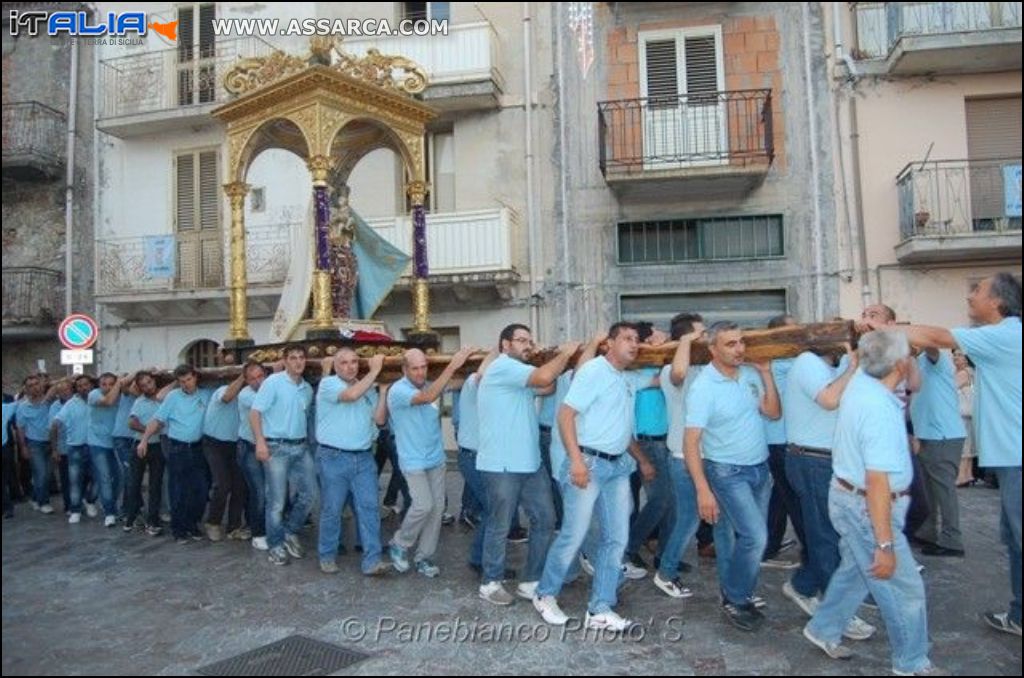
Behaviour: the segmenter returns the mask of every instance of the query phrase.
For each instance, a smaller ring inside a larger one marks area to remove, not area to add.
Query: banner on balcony
[[[155,279],[162,278],[173,278],[175,274],[175,252],[176,244],[174,236],[167,235],[163,236],[149,236],[144,239],[144,256],[145,274],[147,278]]]
[[[1021,185],[1022,175],[1022,165],[1003,166],[1004,180],[1005,210],[1005,216],[1010,217],[1022,217],[1022,189]]]

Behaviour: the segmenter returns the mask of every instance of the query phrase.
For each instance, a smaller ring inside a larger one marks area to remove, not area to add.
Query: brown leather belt
[[[845,490],[862,496],[866,496],[866,491],[859,488],[839,477],[835,477],[836,483]],[[909,488],[901,491],[890,493],[890,498],[894,502],[903,497],[911,495]]]

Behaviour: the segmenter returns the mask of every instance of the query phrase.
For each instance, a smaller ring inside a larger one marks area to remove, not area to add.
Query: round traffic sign
[[[99,329],[97,323],[90,317],[84,314],[71,314],[60,323],[58,330],[60,342],[68,349],[86,349],[92,347],[98,339]]]

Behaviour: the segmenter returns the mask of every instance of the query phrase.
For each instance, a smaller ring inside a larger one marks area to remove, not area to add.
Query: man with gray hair
[[[761,561],[767,541],[767,512],[771,489],[767,443],[761,415],[776,420],[782,412],[769,362],[757,363],[756,369],[744,364],[746,346],[741,331],[735,323],[719,322],[707,329],[707,341],[713,361],[700,372],[686,398],[685,459],[696,489],[698,510],[703,519],[715,525],[715,538],[723,611],[730,623],[743,631],[756,631],[764,618],[753,602]]]
[[[997,630],[1021,636],[1021,521],[1022,363],[1021,284],[1011,273],[999,273],[981,281],[968,296],[968,314],[973,326],[949,330],[944,328],[912,325],[898,328],[906,333],[914,346],[925,348],[960,348],[976,365],[975,413],[973,422],[982,466],[991,468],[998,479],[1002,504],[1000,533],[1009,550],[1012,597],[1008,612],[986,612],[982,618]],[[878,329],[870,322],[864,322],[864,329]]]
[[[898,332],[871,332],[861,338],[858,354],[861,368],[852,378],[841,398],[832,453],[833,480],[829,494],[829,514],[840,539],[841,562],[829,581],[827,592],[802,634],[833,659],[849,659],[853,653],[841,643],[842,634],[869,591],[877,603],[890,638],[893,672],[897,675],[933,675],[939,672],[929,661],[926,605],[924,584],[902,530],[910,500],[909,489],[913,473],[905,428],[902,404],[894,392],[909,370],[909,346],[905,335]]]

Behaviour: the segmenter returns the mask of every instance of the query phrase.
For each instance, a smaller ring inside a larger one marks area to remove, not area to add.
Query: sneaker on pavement
[[[99,509],[95,504],[91,503],[85,503],[86,515],[91,518],[96,518],[99,514]]]
[[[423,559],[415,561],[415,568],[418,573],[429,578],[437,578],[440,574],[440,568],[429,559]]]
[[[755,595],[750,598],[750,604],[757,610],[767,607],[767,601],[761,596]]]
[[[81,513],[77,512],[73,512],[69,515],[68,522],[70,524],[76,524],[80,523],[81,519]]]
[[[252,538],[251,544],[254,549],[262,551],[267,551],[269,547],[266,536],[258,536]]]
[[[894,668],[892,669],[893,675],[906,676],[947,676],[952,674],[948,671],[940,668],[930,663],[927,667],[913,671],[901,671]]]
[[[782,559],[777,557],[764,559],[760,563],[760,567],[768,569],[776,569],[789,570],[798,568],[800,564],[799,562]]]
[[[134,528],[134,527],[133,523],[129,522],[125,522],[122,526],[122,528],[123,532],[128,533],[132,532]]]
[[[777,553],[783,553],[795,547],[798,543],[796,539],[787,538],[781,542]]]
[[[252,537],[252,533],[250,528],[246,527],[240,527],[233,530],[227,535],[229,539],[243,541],[249,541]]]
[[[479,597],[484,600],[496,605],[506,606],[511,604],[515,599],[504,587],[501,582],[496,581],[483,584],[479,587]]]
[[[158,525],[147,525],[145,529],[148,536],[155,537],[162,535],[162,527]]]
[[[327,574],[336,574],[339,572],[339,568],[334,560],[319,560],[319,568],[322,573]]]
[[[507,536],[507,540],[512,543],[525,543],[528,539],[528,533],[523,527],[517,527],[510,530]]]
[[[389,557],[395,570],[401,573],[407,572],[410,568],[410,564],[407,555],[406,550],[395,544],[390,544],[388,551]]]
[[[453,525],[456,521],[455,516],[446,512],[442,514],[442,526],[449,526]]]
[[[595,570],[592,563],[587,556],[581,552],[579,555],[579,560],[582,570],[588,575],[592,577],[595,575]]]
[[[288,553],[284,546],[278,546],[269,550],[268,555],[268,560],[273,564],[283,566],[288,564]]]
[[[809,641],[820,649],[828,656],[833,659],[842,660],[848,660],[852,657],[853,653],[849,648],[839,643],[835,643],[827,642],[816,637],[810,632],[806,625],[803,629],[803,636]]]
[[[610,630],[616,632],[622,632],[627,630],[633,626],[633,622],[620,616],[615,612],[611,610],[606,612],[597,614],[592,614],[588,611],[585,617],[584,624],[585,628],[601,630]]]
[[[218,542],[223,540],[225,536],[223,528],[219,525],[207,524],[205,526],[206,535],[211,542]]]
[[[644,560],[639,554],[635,553],[633,554],[626,554],[626,562],[630,563],[637,568],[642,569],[646,571],[648,567],[647,563]]]
[[[54,513],[54,510],[50,504],[45,504],[39,507],[39,511],[44,514],[50,514]]]
[[[31,509],[35,511],[40,511],[40,506],[36,501],[32,500],[29,502]]]
[[[117,522],[116,516],[112,515],[107,515],[104,519],[104,527],[108,527],[107,528],[115,526]]]
[[[521,582],[517,585],[516,594],[521,598],[529,600],[533,600],[536,594],[536,589],[539,582],[537,580],[532,582]]]
[[[569,617],[561,610],[554,596],[545,596],[541,597],[535,597],[532,602],[534,607],[541,615],[545,622],[552,625],[563,626],[569,621]]]
[[[815,596],[805,596],[796,591],[791,582],[787,580],[782,587],[782,594],[793,602],[809,617],[813,617],[819,604],[819,599]]]
[[[656,573],[653,579],[655,586],[670,597],[679,599],[692,597],[693,593],[690,589],[682,585],[682,582],[677,578],[673,580],[666,580],[662,579],[660,573]]]
[[[291,534],[286,534],[284,543],[284,547],[292,558],[300,559],[304,557],[304,549],[299,541],[297,535]]]
[[[983,620],[990,626],[996,630],[1000,631],[1021,637],[1022,633],[1022,628],[1020,624],[1010,619],[1008,613],[1005,612],[1001,613],[987,612],[982,615]]]
[[[643,579],[647,574],[647,570],[643,568],[638,567],[631,562],[627,561],[622,566],[623,573],[626,579],[635,580]]]
[[[392,565],[386,561],[382,560],[379,560],[366,571],[363,574],[370,577],[376,577],[381,576],[392,570]]]
[[[850,640],[859,641],[866,640],[873,636],[876,630],[874,626],[858,617],[854,616],[849,621],[843,631],[842,636]]]
[[[756,608],[751,604],[743,605],[737,605],[726,602],[722,604],[722,610],[728,621],[735,627],[741,630],[751,632],[757,630],[760,626],[764,617],[756,612]]]

